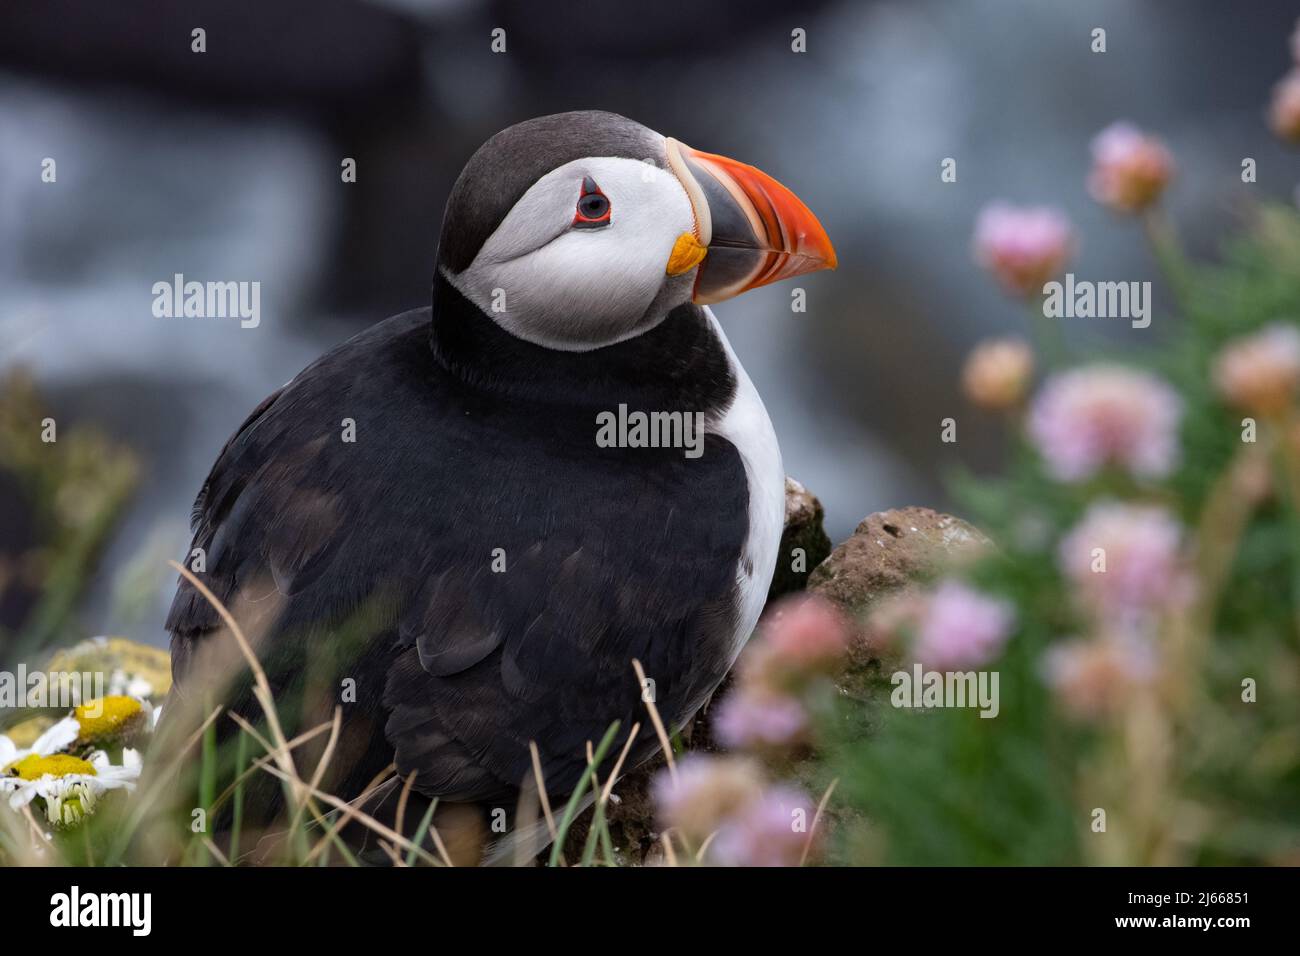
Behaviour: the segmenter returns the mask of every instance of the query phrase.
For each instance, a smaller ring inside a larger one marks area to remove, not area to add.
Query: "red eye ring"
[[[611,203],[591,177],[587,176],[583,178],[582,189],[577,203],[572,225],[577,228],[596,228],[610,224],[611,218]]]

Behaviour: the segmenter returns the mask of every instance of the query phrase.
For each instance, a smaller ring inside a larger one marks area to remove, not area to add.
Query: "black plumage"
[[[555,352],[521,341],[501,329],[439,276],[432,306],[389,318],[329,352],[260,405],[223,449],[195,504],[193,547],[206,550],[205,582],[221,600],[248,617],[277,697],[292,698],[312,682],[333,692],[346,677],[356,680],[356,703],[345,705],[343,759],[333,783],[349,798],[392,759],[425,795],[509,806],[530,768],[529,740],[540,748],[548,791],[568,793],[585,765],[585,748],[614,720],[644,722],[634,761],[654,744],[630,661],[641,659],[667,721],[687,719],[724,676],[736,630],[737,570],[748,532],[746,474],[737,450],[723,438],[708,434],[701,459],[687,459],[678,448],[598,448],[596,414],[625,402],[630,409],[699,411],[714,419],[726,410],[737,387],[724,348],[701,308],[682,305],[644,336],[588,352]],[[221,624],[216,611],[183,579],[167,620],[179,695],[200,676],[192,665]],[[245,680],[226,695],[233,709],[256,715]],[[343,419],[355,420],[355,442],[341,440]],[[497,548],[504,550],[505,573],[492,569]]]

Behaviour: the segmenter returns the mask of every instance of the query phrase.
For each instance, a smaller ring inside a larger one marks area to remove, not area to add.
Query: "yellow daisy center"
[[[140,702],[128,696],[107,696],[102,698],[90,701],[75,708],[73,714],[80,727],[80,740],[87,741],[99,740],[119,733],[140,716],[142,709]]]
[[[32,754],[10,764],[4,768],[4,773],[28,781],[36,780],[47,774],[58,777],[74,774],[97,775],[94,767],[89,762],[67,754],[58,754],[47,756]]]

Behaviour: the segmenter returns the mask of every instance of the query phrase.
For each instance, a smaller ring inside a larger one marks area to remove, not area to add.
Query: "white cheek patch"
[[[568,177],[560,178],[551,174],[540,181],[524,195],[486,242],[471,266],[507,262],[534,250],[561,235],[571,228],[572,217],[554,216],[554,210],[561,208],[567,203],[575,205],[581,190],[574,188]]]
[[[688,275],[670,284],[665,269],[677,237],[694,229],[694,213],[686,193],[674,175],[649,163],[615,156],[576,160],[543,176],[514,206],[466,270],[447,279],[506,330],[525,340],[560,350],[586,350],[614,343],[643,332],[661,317],[649,310],[666,312],[690,298],[691,280]],[[610,225],[593,229],[571,228],[584,176],[590,176],[610,201]]]

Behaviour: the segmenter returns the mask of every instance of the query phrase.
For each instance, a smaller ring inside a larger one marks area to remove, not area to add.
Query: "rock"
[[[915,582],[932,578],[945,569],[977,556],[992,544],[988,538],[962,519],[921,507],[909,507],[870,514],[858,525],[853,535],[834,549],[826,560],[817,566],[809,576],[807,587],[832,601],[853,617],[859,619],[877,605],[882,598],[896,593]]]
[[[873,513],[862,520],[851,537],[837,546],[809,577],[807,589],[834,602],[856,625],[845,669],[836,681],[841,693],[862,701],[869,697],[872,683],[896,668],[896,663],[872,643],[864,625],[870,614],[882,601],[939,576],[947,569],[966,564],[993,546],[991,540],[964,520],[923,507],[908,507]]]
[[[776,568],[768,596],[768,601],[785,594],[803,589],[808,581],[809,575],[831,552],[831,542],[823,527],[824,511],[821,502],[798,481],[787,476],[785,480],[785,524]]]

